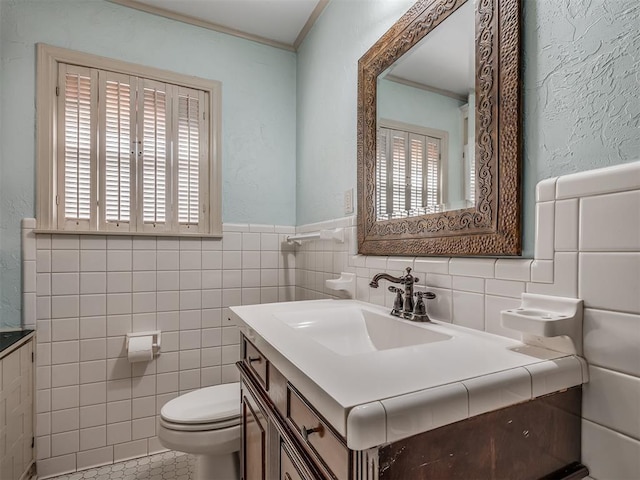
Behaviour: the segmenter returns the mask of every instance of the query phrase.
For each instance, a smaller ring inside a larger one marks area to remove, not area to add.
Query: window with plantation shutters
[[[441,210],[442,195],[441,182],[441,138],[393,128],[380,127],[378,130],[376,172],[376,204],[378,221],[433,213]]]
[[[50,124],[56,127],[52,167],[46,166],[50,181],[48,189],[52,194],[49,213],[45,213],[44,227],[51,230],[82,232],[113,232],[167,235],[182,234],[217,235],[221,232],[219,160],[219,125],[210,122],[219,122],[219,83],[186,77],[184,86],[174,81],[181,75],[113,61],[114,68],[96,68],[91,61],[103,67],[108,59],[70,52],[71,56],[81,55],[89,60],[88,65],[60,62],[56,63],[55,93]],[[141,70],[155,73],[151,78],[140,74]],[[68,51],[47,47],[63,56]],[[192,88],[193,83],[207,85],[204,89]],[[132,71],[126,72],[122,65],[130,66]],[[169,82],[158,78],[165,73]]]

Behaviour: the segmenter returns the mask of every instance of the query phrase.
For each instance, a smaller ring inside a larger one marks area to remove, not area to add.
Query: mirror
[[[520,226],[520,27],[520,0],[420,0],[360,59],[358,68],[358,247],[361,254],[394,255],[519,255],[521,251]]]

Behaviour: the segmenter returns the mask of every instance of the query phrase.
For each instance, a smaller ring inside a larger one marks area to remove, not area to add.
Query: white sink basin
[[[349,356],[379,351],[427,344],[451,339],[451,336],[430,330],[422,324],[412,324],[401,321],[389,315],[382,314],[355,306],[343,306],[345,307],[327,308],[314,310],[310,309],[303,312],[282,312],[274,313],[275,318],[321,345],[340,355]]]

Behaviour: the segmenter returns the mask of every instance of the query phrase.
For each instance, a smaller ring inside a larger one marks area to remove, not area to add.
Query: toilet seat
[[[236,426],[240,424],[240,383],[234,383],[203,388],[180,396],[170,401],[161,408],[160,423],[163,427],[172,430],[190,432],[219,430]]]
[[[219,422],[214,422],[194,424],[187,424],[171,422],[164,420],[161,416],[160,421],[160,425],[168,429],[177,431],[192,432],[213,431],[233,427],[241,424],[241,420],[240,416]]]

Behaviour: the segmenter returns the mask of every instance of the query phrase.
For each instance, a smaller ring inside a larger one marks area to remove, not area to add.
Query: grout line
[[[615,433],[620,435],[632,441],[633,442],[640,443],[640,438],[636,438],[626,433],[621,432],[611,427],[602,424],[596,421],[585,418],[587,417],[582,416],[581,418],[583,422],[588,422]]]

